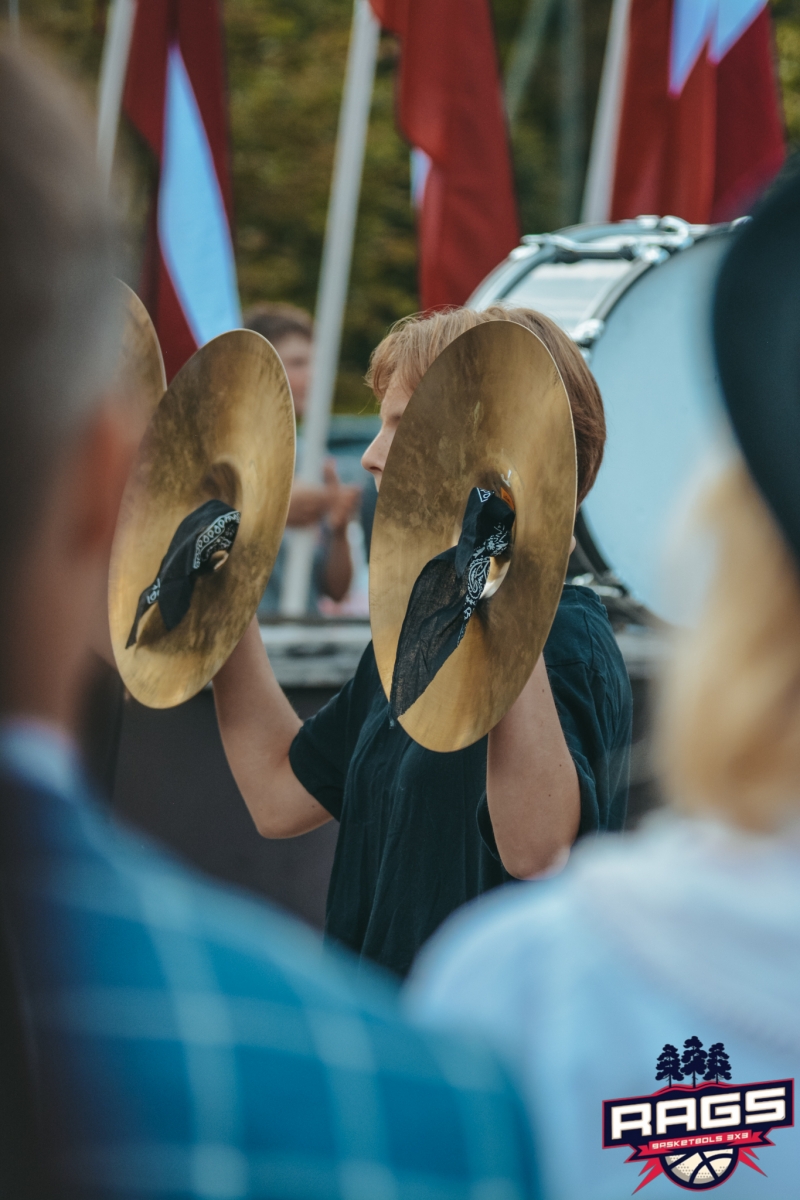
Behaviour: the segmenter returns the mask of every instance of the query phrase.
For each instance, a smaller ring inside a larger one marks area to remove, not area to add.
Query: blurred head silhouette
[[[673,793],[692,809],[717,811],[743,827],[770,832],[800,817],[800,471],[800,178],[797,174],[775,187],[737,237],[720,271],[714,304],[714,342],[725,402],[742,456],[729,467],[706,502],[704,516],[716,542],[715,565],[699,627],[684,637],[668,678],[661,731],[663,765]]]
[[[0,45],[0,504],[3,517],[4,585],[0,602],[0,711],[72,726],[85,653],[104,580],[117,509],[133,449],[123,409],[108,392],[117,359],[121,309],[114,287],[115,241],[112,222],[95,169],[92,124],[78,97],[44,61],[7,43]]]
[[[313,321],[307,312],[292,305],[282,304],[260,303],[250,308],[243,316],[244,326],[257,332],[271,342],[282,361],[287,374],[297,417],[303,419],[310,382],[313,353]]]

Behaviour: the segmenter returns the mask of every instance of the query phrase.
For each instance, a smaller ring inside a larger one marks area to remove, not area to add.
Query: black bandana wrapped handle
[[[391,713],[395,719],[407,711],[425,690],[447,659],[459,645],[486,586],[492,559],[509,553],[515,516],[512,506],[494,492],[474,487],[469,496],[458,544],[432,559],[423,568],[412,589],[397,648],[390,698]]]
[[[170,631],[177,626],[189,610],[196,580],[200,575],[211,573],[224,565],[236,538],[242,514],[220,500],[213,499],[206,502],[187,516],[180,524],[161,563],[156,579],[141,593],[132,627],[126,645],[127,649],[136,643],[140,620],[157,601],[166,630]]]

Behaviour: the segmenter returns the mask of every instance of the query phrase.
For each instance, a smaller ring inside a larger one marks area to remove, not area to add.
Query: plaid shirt
[[[362,970],[357,978],[349,958],[323,949],[314,933],[276,911],[212,885],[118,828],[82,790],[36,786],[6,768],[0,791],[0,852],[2,901],[31,1030],[32,1057],[47,1136],[70,1196],[165,1199],[262,1197],[304,1200],[518,1200],[532,1193],[526,1122],[515,1094],[493,1059],[478,1046],[412,1029],[397,1013],[392,987]]]

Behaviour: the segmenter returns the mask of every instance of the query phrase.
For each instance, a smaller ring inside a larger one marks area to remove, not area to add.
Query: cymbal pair
[[[398,719],[414,740],[434,751],[452,751],[475,742],[497,723],[521,691],[542,651],[560,597],[575,517],[576,455],[569,401],[553,358],[532,331],[508,321],[492,321],[465,332],[439,355],[410,399],[386,463],[373,528],[370,561],[370,615],[377,666],[388,699],[399,658],[408,644],[413,592],[434,558],[444,559],[444,576],[461,555],[464,593],[479,580],[443,662]],[[115,658],[126,686],[137,699],[154,707],[169,707],[190,698],[211,679],[240,639],[258,605],[281,543],[294,472],[295,428],[290,389],[277,352],[260,335],[240,329],[220,336],[199,350],[181,370],[155,408],[124,495],[113,549],[109,585],[109,613]],[[212,499],[241,518],[220,570],[197,574],[187,614],[169,630],[156,604],[145,613],[133,642],[131,627],[143,596],[155,583],[176,529],[195,510]],[[126,352],[149,396],[155,392],[157,340],[135,297],[130,302]],[[496,497],[506,540],[472,539],[470,562],[464,557],[466,518],[489,496]]]

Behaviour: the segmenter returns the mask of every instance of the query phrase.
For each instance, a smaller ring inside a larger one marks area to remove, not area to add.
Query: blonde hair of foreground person
[[[701,517],[716,539],[716,561],[700,621],[693,630],[681,633],[662,689],[658,754],[669,793],[683,811],[712,812],[747,830],[771,833],[800,811],[800,580],[792,556],[744,464],[740,460],[727,468],[702,503]]]

